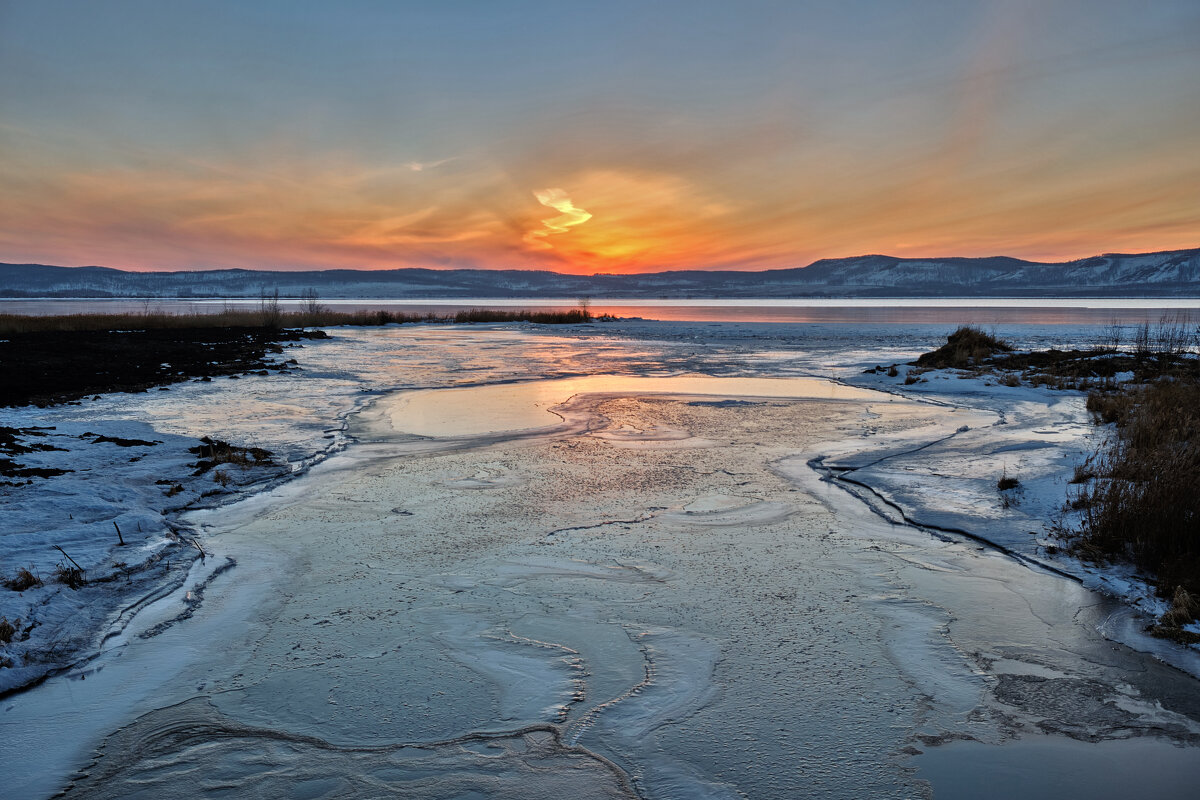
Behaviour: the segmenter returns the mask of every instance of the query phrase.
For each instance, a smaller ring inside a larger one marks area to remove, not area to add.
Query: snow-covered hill
[[[102,267],[61,267],[31,264],[0,264],[0,297],[259,297],[263,292],[295,297],[310,289],[327,298],[526,297],[667,298],[755,297],[766,298],[821,297],[923,297],[1200,296],[1200,249],[1141,254],[1110,254],[1064,263],[1039,263],[1004,257],[980,258],[908,259],[877,255],[820,260],[806,267],[752,272],[695,270],[628,275],[576,275],[530,270],[427,269],[290,271],[217,270],[208,271],[132,272]]]

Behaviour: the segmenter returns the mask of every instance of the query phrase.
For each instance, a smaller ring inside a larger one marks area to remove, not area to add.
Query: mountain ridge
[[[556,297],[587,297],[611,299],[676,298],[961,297],[1200,297],[1200,248],[1143,253],[1111,253],[1064,262],[1035,262],[1005,256],[906,258],[876,254],[813,261],[809,266],[753,271],[717,270],[676,270],[651,273],[579,275],[542,270],[505,270],[402,268],[390,270],[329,269],[316,271],[227,269],[212,270],[136,272],[95,265],[74,267],[34,264],[0,264],[0,297],[159,298],[256,297],[277,291],[284,297],[315,290],[321,297],[378,299]]]

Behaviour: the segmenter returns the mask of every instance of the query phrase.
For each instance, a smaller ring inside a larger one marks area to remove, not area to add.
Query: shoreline
[[[342,428],[355,446],[329,451],[334,458],[327,457],[304,471],[305,475],[295,476],[298,480],[284,479],[273,487],[235,501],[236,505],[247,511],[256,508],[273,513],[284,512],[283,508],[271,505],[274,497],[293,495],[300,491],[302,485],[310,485],[315,478],[334,479],[346,470],[365,469],[369,471],[385,468],[391,457],[402,451],[416,452],[439,444],[439,440],[415,439],[398,442],[371,442],[370,437],[356,438],[355,433],[362,433],[363,408],[384,401],[395,393],[361,392],[356,395],[359,401],[356,411],[348,411],[344,414]],[[636,452],[642,452],[649,448],[668,448],[663,452],[669,452],[673,448],[696,446],[699,442],[679,437],[668,428],[648,429],[640,432],[634,428],[624,429],[619,427],[600,436],[591,435],[585,438],[590,441],[603,442],[605,446],[634,447]],[[478,436],[474,437],[475,445],[470,444],[472,440],[469,436],[461,442],[462,457],[470,461],[488,462],[490,452],[518,446],[514,440],[523,439],[527,442],[520,447],[535,448],[540,447],[539,439],[544,438],[545,430],[534,430],[526,437],[511,434],[498,434],[493,442],[481,450],[474,449],[480,440]],[[460,482],[446,485],[453,492],[473,492],[486,494],[504,486],[507,479],[503,473],[488,472],[492,467],[487,467],[483,472],[465,475]],[[239,585],[244,585],[246,570],[250,563],[239,557],[237,567],[219,578],[212,591],[196,609],[197,614],[215,613],[215,608],[210,604],[227,602],[231,599],[218,590],[221,586],[230,587],[229,581],[234,581]],[[182,587],[168,598],[161,600],[151,613],[162,617],[159,622],[174,618],[180,609],[179,596],[186,589]],[[834,448],[826,454],[827,458],[842,458],[842,463],[853,463],[856,457],[864,461],[873,461],[873,457],[866,456],[871,450],[855,450],[845,442],[838,448]],[[531,383],[529,379],[512,378],[504,380],[478,383],[470,386],[425,390],[430,391],[472,391],[497,386],[512,386]],[[726,408],[730,414],[742,414],[736,400],[732,405],[714,401],[714,396],[701,397],[698,405],[688,407],[696,409],[696,413],[711,408],[714,414]],[[841,512],[851,517],[865,519],[864,514],[873,518],[876,514],[857,498],[847,498],[845,502],[839,505]],[[680,519],[688,520],[690,524],[702,524],[709,514],[725,514],[726,510],[719,505],[713,507],[703,506],[684,512]],[[605,398],[594,395],[580,395],[567,406],[586,407],[590,404],[605,403],[616,403],[619,407],[621,394]],[[242,512],[234,512],[229,505],[218,508],[191,514],[192,518],[232,519]],[[919,544],[927,535],[915,529],[910,536],[918,549],[937,551],[945,547],[959,548],[959,544],[926,541],[923,549]],[[980,427],[985,416],[996,412],[985,409],[972,410],[970,405],[962,405],[958,411],[952,411],[945,405],[945,401],[940,398],[937,402],[947,415],[964,413],[980,415]],[[770,506],[752,512],[739,512],[750,515],[742,518],[748,520],[763,520],[765,524],[775,524]],[[856,438],[848,443],[856,446],[875,438],[879,442],[890,441],[894,451],[895,439],[883,439],[884,429],[882,428],[864,440]],[[930,400],[911,396],[902,389],[891,396],[901,402],[915,402],[923,404]],[[631,400],[632,404],[656,408],[653,396],[642,395]],[[106,654],[122,645],[125,638],[133,633],[135,629],[129,629],[129,634],[124,633],[110,642]],[[579,537],[587,532],[569,525],[558,534],[567,537]],[[426,452],[422,459],[439,459],[452,452],[444,449],[437,452]],[[952,425],[948,423],[945,433],[950,439],[962,433],[956,429],[962,426],[957,423]],[[89,681],[101,674],[86,668],[79,671],[81,676],[87,675]],[[144,613],[138,621],[138,626],[148,626],[154,619]],[[820,482],[806,460],[799,467],[811,473],[813,481]],[[218,569],[225,561],[214,558],[210,568],[207,564],[205,569]],[[590,431],[588,424],[577,424],[570,430],[581,431]],[[828,485],[836,494],[844,494],[843,489],[833,484]],[[629,516],[608,521],[606,525],[615,525],[623,519],[634,519]],[[759,413],[759,407],[751,403],[745,411]],[[874,388],[850,381],[845,384],[862,388]],[[199,580],[200,573],[193,564],[191,572]],[[195,624],[193,619],[179,630],[184,630]],[[59,676],[65,685],[71,679],[66,676]],[[9,697],[7,701],[20,700],[20,695]],[[317,476],[308,475],[312,468],[316,468]],[[856,504],[862,505],[861,509],[855,510],[850,507]],[[921,448],[923,452],[929,448],[930,444],[926,444]],[[677,397],[672,402],[679,403],[684,402]],[[417,390],[409,389],[403,391],[410,394]],[[570,433],[563,429],[562,434],[567,437]],[[897,457],[905,455],[899,452],[892,454]],[[445,446],[448,440],[442,439],[440,443]],[[587,526],[593,523],[582,520]],[[173,635],[167,631],[162,635]],[[873,426],[880,423],[868,422]],[[771,402],[780,402],[778,398]],[[976,398],[972,403],[978,404]],[[804,486],[812,485],[806,482]]]
[[[924,513],[920,505],[914,506],[887,494],[886,484],[847,477],[862,470],[861,462],[839,463],[828,458],[818,466],[840,482],[858,483],[858,501],[873,505],[861,492],[867,492],[905,517],[905,521],[933,535],[960,536],[978,541],[1037,569],[1045,569],[1113,595],[1129,605],[1132,611],[1154,615],[1166,608],[1145,582],[1137,580],[1128,569],[1118,566],[1100,567],[1079,562],[1061,555],[1046,557],[1023,547],[1013,547],[1012,538],[999,537],[966,524],[948,524],[944,519]],[[246,491],[256,493],[269,489],[278,482],[292,480],[314,464],[345,448],[354,437],[349,434],[348,420],[360,417],[381,399],[378,392],[367,392],[339,415],[340,442],[335,441],[297,462],[288,463],[290,473],[260,476],[239,487],[237,493],[216,498],[220,505],[238,502]],[[907,386],[901,380],[891,382],[876,374],[831,378],[842,385],[886,392],[898,398],[951,405],[963,402],[963,379],[950,378],[950,382],[960,384],[955,391],[945,395],[921,386]],[[1200,662],[1195,656],[1200,648],[1180,646],[1185,655],[1181,660],[1173,650],[1137,633],[1128,627],[1117,635],[1120,640],[1174,663],[1194,674],[1200,674]],[[464,384],[453,388],[454,392],[487,387],[497,389],[546,380],[535,378],[512,378]],[[178,516],[205,499],[193,498],[188,505],[165,509],[164,530],[178,535]],[[986,408],[999,402],[998,387],[967,386],[966,392],[984,396]],[[118,621],[132,612],[147,597],[155,597],[162,588],[148,584],[142,591],[143,600],[133,604],[123,603]],[[30,680],[38,683],[76,663],[70,660],[47,666]],[[187,549],[187,538],[180,541],[185,547],[171,558],[199,558],[201,553]],[[20,684],[4,687],[0,697],[19,692],[31,685],[28,679]],[[439,391],[447,387],[416,387],[401,390],[406,394]],[[885,448],[876,454],[882,461],[899,455]],[[165,576],[164,583],[178,584],[180,577]],[[937,442],[927,442],[916,449],[924,450]],[[940,377],[936,372],[928,377]]]
[[[284,522],[289,516],[313,503],[312,493],[339,495],[335,484],[349,479],[352,474],[363,474],[376,475],[394,473],[404,475],[404,459],[387,458],[383,453],[377,453],[364,459],[362,453],[355,453],[352,446],[339,457],[327,460],[305,477],[279,485],[273,490],[246,498],[234,507],[226,507],[193,513],[191,521],[198,527],[204,528],[206,524],[215,524],[223,531],[234,531],[249,526],[247,530],[237,533],[234,540],[244,545],[253,542],[259,542],[256,555],[252,552],[238,553],[238,568],[229,572],[227,577],[221,577],[214,587],[225,586],[225,590],[206,599],[204,604],[198,607],[196,617],[183,626],[163,629],[156,638],[156,642],[176,642],[178,646],[196,635],[195,625],[201,624],[201,630],[210,629],[214,635],[219,631],[223,631],[221,648],[236,652],[241,652],[240,646],[236,647],[228,640],[246,636],[251,628],[257,628],[259,623],[252,623],[247,616],[244,622],[237,622],[242,616],[229,617],[222,615],[221,608],[242,609],[236,614],[258,616],[263,612],[254,609],[266,608],[266,619],[278,621],[271,624],[285,624],[285,620],[298,612],[285,613],[279,603],[290,602],[276,596],[277,592],[272,587],[282,581],[284,585],[291,586],[289,576],[298,569],[306,575],[314,565],[285,568],[277,556],[267,556],[268,551],[277,551],[281,546],[293,550],[297,556],[304,552],[311,552],[311,557],[317,557],[318,551],[312,552],[306,547],[270,537],[264,537],[254,531],[264,525],[273,526],[285,524],[290,528],[298,530],[293,524]],[[597,408],[628,409],[642,407],[652,409],[691,409],[689,413],[706,415],[721,414],[739,417],[747,413],[739,406],[728,406],[713,402],[711,397],[688,400],[688,396],[660,397],[627,397],[619,393],[611,396],[591,395],[576,395],[567,405],[586,414],[595,414]],[[488,443],[482,448],[458,453],[452,449],[420,456],[423,463],[432,459],[437,462],[449,459],[453,462],[467,464],[491,461],[502,453],[523,454],[533,449],[553,447],[555,441],[560,442],[596,440],[594,434],[606,430],[623,430],[622,425],[612,428],[616,422],[610,419],[607,426],[583,425],[585,430],[592,431],[593,435],[585,436],[582,440],[568,432],[542,429],[542,438],[533,437],[524,441],[514,441],[511,437]],[[886,541],[894,541],[889,550],[899,548],[899,552],[923,553],[922,558],[966,558],[977,566],[990,565],[988,569],[999,569],[1001,574],[1027,574],[1025,580],[1032,580],[1026,567],[1005,566],[1006,559],[984,559],[979,561],[980,556],[973,555],[957,543],[944,543],[937,545],[925,540],[925,534],[914,529],[897,539],[894,534],[888,534]],[[680,521],[687,520],[686,524],[703,526],[715,524],[725,526],[738,519],[749,520],[737,507],[728,508],[719,505],[702,505],[692,510],[681,509]],[[623,447],[633,447],[632,453],[646,453],[646,447],[657,441],[675,442],[675,446],[700,447],[701,451],[690,452],[707,452],[703,440],[676,439],[671,429],[660,426],[644,429],[642,434],[630,439],[627,435],[622,439],[609,441],[624,441]],[[897,667],[912,672],[914,681],[945,680],[937,676],[943,668],[939,659],[926,663],[920,659],[913,660],[913,655],[902,646],[895,657]],[[129,665],[121,668],[118,662],[111,662],[107,666],[101,665],[87,675],[89,692],[102,691],[105,685],[122,685],[126,682],[121,679],[121,669],[130,669]],[[756,414],[764,412],[774,405],[781,407],[779,413],[785,413],[785,409],[816,408],[826,408],[825,404],[820,401],[802,400],[783,400],[776,398],[750,407]],[[857,499],[846,497],[844,492],[835,486],[829,486],[843,500],[833,502],[855,518],[866,520],[875,516]],[[457,490],[457,497],[484,497],[496,487],[508,484],[495,482],[504,475],[499,473],[484,481],[484,485],[474,486],[461,485]],[[468,587],[472,585],[482,587],[487,584],[464,583],[454,578],[440,590],[435,568],[434,574],[424,580],[428,587],[423,591],[451,592],[463,590],[477,591]],[[528,575],[535,576],[548,570],[552,574],[557,570],[569,569],[574,570],[598,569],[582,563],[570,567],[553,560],[543,562],[545,566],[536,566],[539,562],[529,562],[534,570]],[[981,689],[976,680],[967,673],[958,674],[956,669],[953,681],[960,687],[954,691],[971,694]],[[644,565],[638,569],[652,568],[653,581],[674,580],[669,575],[680,567],[660,567],[656,568]],[[576,546],[588,541],[589,532],[581,529],[569,529],[574,532],[559,532],[557,536],[567,535]],[[326,733],[320,738],[336,751],[350,746],[350,741]],[[172,602],[164,600],[159,608],[151,611],[152,615],[166,619],[172,619]],[[232,541],[225,541],[225,533],[217,533],[211,540],[217,544],[216,556],[220,556],[224,548],[230,546]],[[943,720],[936,725],[950,724],[956,716],[948,708],[940,711],[931,719]],[[844,412],[854,417],[866,410],[858,411],[859,403],[851,402],[843,405]],[[915,609],[920,615],[915,618],[904,616],[906,626],[926,624],[920,621],[927,612]],[[807,469],[811,454],[800,452],[790,456]],[[955,430],[957,420],[952,420],[951,412],[946,411],[943,415],[948,421],[941,424],[947,431]],[[153,627],[156,622],[155,616],[139,619],[139,628]],[[631,573],[630,580],[636,581],[631,585],[651,587],[654,583],[642,583],[648,578],[634,577]],[[193,568],[194,583],[205,583],[209,578]],[[357,571],[353,564],[360,562],[363,556],[351,554],[346,566]],[[473,635],[463,639],[454,647],[464,646],[475,647]],[[492,728],[487,735],[509,735],[509,730]],[[611,519],[603,524],[619,530],[621,519]],[[232,707],[222,701],[218,709],[219,714],[227,714]],[[450,732],[458,736],[467,735],[477,728],[469,728]],[[770,518],[764,517],[760,523],[750,523],[768,525],[763,531],[772,530]],[[151,725],[150,731],[157,723],[151,723],[150,718],[139,718],[139,724]],[[931,739],[926,743],[917,742],[918,747],[923,748],[937,743]],[[104,722],[94,721],[98,733],[104,731]],[[810,472],[811,477],[805,480],[821,483],[815,472]],[[311,735],[293,728],[290,735]],[[254,575],[267,579],[261,582],[245,571],[248,567]],[[242,725],[262,724],[265,719],[257,723],[248,718]],[[144,695],[150,691],[150,687],[139,687],[138,692]],[[248,597],[239,598],[249,590],[257,599],[253,600]],[[332,557],[332,551],[325,551],[327,555],[319,556],[322,561]],[[544,701],[535,700],[531,710],[540,707]],[[69,691],[65,681],[56,692]],[[256,679],[243,682],[246,687],[253,687]],[[230,723],[218,722],[218,727],[223,731]],[[1036,579],[1035,583],[1058,580],[1047,577],[1046,579]],[[878,520],[870,524],[887,526],[884,521]],[[508,569],[501,561],[501,576]],[[462,663],[475,663],[475,658],[471,657]],[[201,693],[210,693],[206,687],[200,686]],[[103,774],[106,768],[100,767],[95,774]],[[886,600],[872,601],[872,606],[882,601],[888,608]],[[234,671],[234,665],[222,669],[229,672]],[[705,530],[720,531],[725,527],[709,528]],[[413,575],[428,575],[423,569]],[[600,669],[593,660],[591,670]],[[361,513],[355,512],[351,519],[361,517]],[[134,636],[136,631],[131,629],[126,636]],[[234,687],[227,687],[221,691],[227,692],[236,687],[236,682]],[[869,539],[876,534],[862,532]],[[372,558],[368,555],[366,563],[369,568]],[[153,699],[152,704],[160,704],[163,700]],[[897,613],[910,614],[899,607]],[[573,730],[592,730],[586,725],[582,728]],[[387,490],[383,496],[387,497],[393,490]],[[917,725],[916,730],[920,731],[925,725]],[[355,485],[361,484],[361,479],[355,479]],[[314,667],[318,667],[321,661],[313,662]],[[658,670],[666,669],[665,665],[660,664]],[[450,475],[454,474],[454,467],[450,467]],[[629,769],[630,765],[626,763],[622,769]],[[579,735],[577,731],[573,736],[576,741]],[[403,440],[395,443],[403,447]],[[218,689],[222,683],[218,682],[214,689]],[[933,641],[941,640],[938,634]],[[921,410],[917,409],[912,412],[919,414]],[[398,741],[410,741],[401,737]],[[484,435],[482,440],[487,441],[488,437]],[[478,481],[483,479],[477,477],[472,480]],[[296,591],[299,586],[288,590]],[[451,629],[457,629],[457,622]],[[759,530],[753,527],[746,530]],[[919,576],[922,572],[912,573]],[[594,653],[589,659],[596,658]],[[315,508],[323,507],[320,503]],[[235,586],[240,588],[230,591]],[[131,728],[129,735],[134,735]],[[435,579],[431,584],[429,578]],[[568,408],[568,416],[572,413]],[[535,579],[531,577],[522,580]],[[554,678],[555,683],[560,679]],[[380,448],[387,446],[380,444]]]

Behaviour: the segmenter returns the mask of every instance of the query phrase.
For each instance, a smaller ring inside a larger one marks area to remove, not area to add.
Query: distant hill
[[[628,275],[576,275],[530,270],[427,269],[290,271],[238,270],[133,272],[103,267],[65,267],[30,264],[0,264],[0,296],[11,298],[72,297],[160,298],[258,297],[265,292],[292,298],[313,289],[323,298],[579,298],[775,298],[848,297],[1200,297],[1200,248],[1143,254],[1110,254],[1064,263],[1040,263],[1005,257],[910,259],[877,255],[819,260],[806,267],[751,272],[690,270]]]

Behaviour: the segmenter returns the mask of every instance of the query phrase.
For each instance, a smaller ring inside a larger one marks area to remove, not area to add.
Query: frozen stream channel
[[[815,378],[596,376],[384,394],[348,422],[354,444],[289,483],[231,506],[191,514],[210,553],[182,591],[148,608],[86,668],[4,701],[2,760],[20,764],[12,797],[52,795],[70,777],[66,797],[645,797],[860,798],[1025,796],[1185,796],[1200,780],[1200,684],[1187,674],[1104,638],[1096,631],[1119,607],[1073,581],[977,545],[890,523],[812,468],[811,459],[889,445],[905,449],[993,425],[995,412],[925,403]]]

